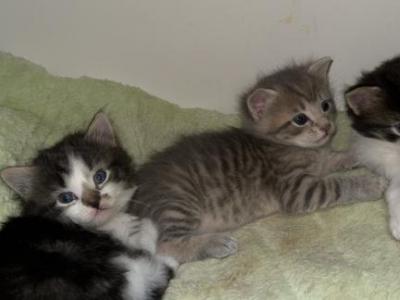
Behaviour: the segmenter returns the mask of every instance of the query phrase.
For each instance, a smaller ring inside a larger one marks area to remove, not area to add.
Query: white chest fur
[[[386,193],[386,199],[388,204],[390,219],[390,223],[389,223],[391,232],[394,238],[400,241],[400,144],[396,143],[392,143],[364,137],[357,134],[355,136],[354,150],[359,161],[368,167],[386,177],[390,180],[390,183]]]
[[[356,133],[354,136],[355,141],[354,144],[354,150],[356,154],[356,158],[363,164],[382,175],[389,179],[393,179],[400,178],[400,143],[392,143],[375,139],[364,137]]]

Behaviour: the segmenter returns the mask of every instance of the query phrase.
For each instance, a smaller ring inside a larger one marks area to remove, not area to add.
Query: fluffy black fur
[[[107,235],[88,231],[75,224],[62,223],[51,219],[38,216],[14,217],[5,223],[0,233],[0,299],[7,300],[122,300],[121,290],[125,282],[124,271],[111,262],[112,258],[124,252],[124,247],[113,240]]]
[[[361,115],[357,115],[347,106],[347,112],[352,122],[352,126],[356,131],[365,136],[394,142],[398,140],[400,136],[393,133],[392,126],[400,121],[400,56],[399,56],[386,61],[370,72],[364,72],[354,85],[350,87],[346,90],[346,94],[360,87],[380,87],[379,97],[381,101],[379,108],[366,112]]]

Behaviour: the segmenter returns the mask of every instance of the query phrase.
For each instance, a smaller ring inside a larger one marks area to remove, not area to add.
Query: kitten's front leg
[[[377,176],[373,174],[357,175],[351,174],[345,175],[341,174],[337,174],[330,176],[320,177],[304,174],[304,175],[294,178],[292,182],[292,188],[286,189],[282,196],[282,208],[287,212],[310,212],[320,208],[330,207],[338,204],[342,204],[372,200],[377,200],[382,196],[387,186],[387,181],[382,177]]]
[[[390,184],[388,189],[386,193],[386,199],[388,204],[390,220],[389,225],[390,223],[390,229],[392,234],[395,239],[400,240],[400,180],[393,180]]]
[[[135,216],[125,213],[121,213],[105,224],[98,229],[110,233],[124,244],[130,248],[143,249],[148,251],[153,255],[156,251],[156,245],[158,237],[158,232],[153,222],[149,219],[141,219]]]
[[[335,172],[348,170],[353,169],[359,166],[359,162],[356,159],[353,151],[340,151],[325,150],[321,153],[321,157],[317,164],[319,164],[319,175],[324,176]]]

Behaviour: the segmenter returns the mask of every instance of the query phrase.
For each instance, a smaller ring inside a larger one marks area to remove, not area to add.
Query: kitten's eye
[[[330,111],[331,105],[329,98],[328,100],[325,100],[321,102],[321,109],[323,112],[327,112],[329,109]]]
[[[71,203],[77,199],[77,197],[74,193],[70,192],[62,192],[64,193],[60,193],[58,197],[58,201],[62,204],[67,204]]]
[[[100,169],[94,174],[93,179],[95,184],[98,185],[102,184],[106,179],[107,177],[107,172],[105,170],[101,169]]]
[[[400,123],[398,123],[392,126],[392,131],[396,134],[400,136]]]
[[[304,126],[309,120],[309,118],[303,113],[301,113],[299,114],[294,117],[293,116],[292,122],[297,126]]]

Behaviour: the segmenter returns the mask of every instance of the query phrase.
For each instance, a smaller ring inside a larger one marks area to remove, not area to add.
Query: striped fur
[[[352,168],[357,163],[346,153],[333,151],[326,147],[320,147],[318,134],[314,127],[330,123],[330,129],[324,146],[334,133],[335,108],[321,112],[321,101],[331,96],[328,82],[323,76],[327,74],[326,63],[324,72],[313,73],[309,64],[292,66],[261,79],[242,99],[242,114],[244,118],[244,128],[205,133],[185,137],[167,149],[156,155],[138,171],[139,188],[130,208],[131,212],[152,218],[158,226],[160,231],[159,250],[162,254],[170,255],[183,262],[211,257],[221,258],[233,254],[237,249],[237,242],[225,233],[245,224],[277,212],[292,213],[304,213],[342,203],[378,198],[383,190],[383,180],[371,175],[359,176],[351,175],[347,176],[331,174],[339,170]],[[291,123],[292,117],[300,112],[305,113],[313,122],[299,129]],[[263,105],[264,96],[278,98],[272,105]],[[304,146],[299,145],[298,135],[306,136],[308,143]],[[269,92],[254,93],[260,88],[274,90]],[[292,79],[293,87],[288,85],[286,79]],[[249,102],[256,106],[250,112]]]

